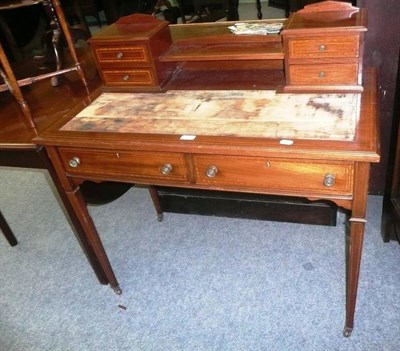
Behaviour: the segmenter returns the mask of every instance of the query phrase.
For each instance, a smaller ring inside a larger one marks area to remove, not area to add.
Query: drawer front
[[[201,184],[206,184],[221,188],[228,187],[239,188],[244,187],[256,189],[264,189],[274,192],[301,194],[324,194],[351,195],[352,191],[353,177],[353,163],[320,163],[312,161],[306,162],[298,162],[289,160],[271,159],[255,157],[198,156],[194,156],[196,183]]]
[[[336,64],[304,65],[296,65],[294,64],[289,66],[289,74],[290,84],[295,85],[356,85],[358,81],[358,64]]]
[[[102,70],[101,73],[105,85],[131,86],[144,86],[142,85],[150,86],[155,85],[155,78],[152,69],[136,69],[134,70]]]
[[[146,46],[142,45],[136,45],[132,46],[123,47],[125,46],[107,47],[99,47],[95,49],[95,56],[99,64],[101,65],[104,63],[111,63],[115,66],[121,65],[125,66],[131,63],[150,63],[150,58]]]
[[[78,176],[83,175],[87,176],[92,174],[96,178],[104,176],[106,179],[119,178],[151,180],[158,181],[158,180],[180,182],[186,182],[188,179],[188,172],[185,163],[184,154],[175,153],[133,152],[113,152],[98,150],[86,150],[70,148],[60,148],[59,151],[64,164],[65,170],[70,174]]]
[[[359,38],[358,34],[353,36],[309,38],[303,38],[289,39],[288,42],[289,58],[292,59],[315,58],[352,57],[359,57]]]

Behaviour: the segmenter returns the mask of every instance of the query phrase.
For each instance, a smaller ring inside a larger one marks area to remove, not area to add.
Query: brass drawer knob
[[[217,175],[218,171],[218,168],[214,165],[212,165],[208,167],[205,173],[208,178],[213,178]]]
[[[335,182],[335,176],[336,175],[332,174],[329,173],[325,175],[323,182],[324,186],[329,187],[330,187],[334,186]]]
[[[324,71],[320,71],[319,74],[319,78],[324,78],[325,76],[325,72]]]
[[[72,158],[69,160],[69,164],[71,168],[72,167],[75,168],[79,166],[80,162],[80,158],[76,156]]]
[[[123,58],[124,54],[122,52],[118,52],[116,56],[118,59],[119,59]]]
[[[323,44],[322,43],[319,47],[319,51],[322,52],[324,52],[326,50],[326,46]]]
[[[163,175],[167,175],[171,173],[172,169],[173,168],[171,164],[167,163],[165,164],[161,167],[161,172]]]
[[[123,78],[124,81],[128,81],[130,78],[130,76],[128,75],[124,75]]]

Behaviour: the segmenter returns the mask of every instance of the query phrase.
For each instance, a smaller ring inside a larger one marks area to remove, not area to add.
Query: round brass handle
[[[171,164],[167,163],[165,164],[161,167],[161,172],[163,175],[167,175],[171,173],[172,169],[173,168]]]
[[[329,173],[325,175],[323,182],[324,186],[328,187],[332,187],[335,183],[335,176],[336,175],[332,174]]]
[[[319,78],[324,78],[325,76],[325,72],[324,71],[320,71],[319,74]]]
[[[120,59],[125,55],[121,52],[118,52],[116,56],[119,60]]]
[[[73,158],[69,160],[69,164],[71,168],[72,167],[75,168],[79,166],[80,162],[80,158],[76,156],[74,157]]]
[[[123,78],[124,81],[128,81],[130,78],[130,76],[128,75],[124,75]]]
[[[218,168],[214,165],[212,165],[208,167],[205,173],[208,178],[213,178],[217,175],[218,171]]]
[[[319,51],[322,52],[324,52],[326,50],[326,46],[323,44],[322,43],[319,47]]]

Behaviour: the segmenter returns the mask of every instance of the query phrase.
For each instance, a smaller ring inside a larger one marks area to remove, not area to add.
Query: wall
[[[370,193],[381,194],[384,192],[386,173],[388,162],[389,146],[394,110],[394,101],[399,57],[400,43],[400,22],[399,18],[400,10],[400,0],[386,0],[382,1],[372,0],[358,0],[358,7],[363,7],[368,9],[368,30],[366,37],[364,60],[364,65],[377,67],[378,71],[378,107],[380,115],[381,148],[381,162],[377,165],[373,165],[371,173],[370,189]]]

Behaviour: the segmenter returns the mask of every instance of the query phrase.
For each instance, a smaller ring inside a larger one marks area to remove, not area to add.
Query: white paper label
[[[181,135],[180,140],[195,140],[196,136],[197,135]]]

